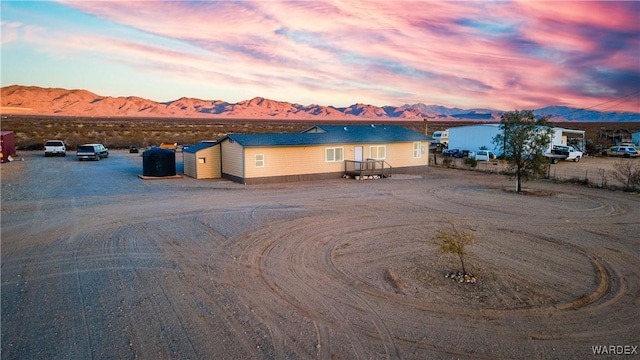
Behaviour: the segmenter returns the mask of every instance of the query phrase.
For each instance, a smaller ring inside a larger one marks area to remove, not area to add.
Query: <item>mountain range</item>
[[[315,104],[305,105],[272,100],[260,97],[233,103],[220,100],[205,100],[184,97],[176,100],[165,102],[158,102],[134,96],[124,97],[101,96],[86,90],[76,89],[46,88],[31,86],[13,85],[1,88],[0,99],[0,114],[5,115],[13,114],[58,116],[127,117],[224,118],[253,119],[328,120],[421,120],[425,118],[442,121],[466,120],[498,122],[501,116],[502,110],[450,108],[438,105],[408,104],[401,106],[379,106],[357,103],[347,107],[324,106]],[[625,122],[640,121],[640,113],[622,112],[603,112],[559,106],[551,106],[534,110],[535,115],[547,115],[551,121],[616,122]]]

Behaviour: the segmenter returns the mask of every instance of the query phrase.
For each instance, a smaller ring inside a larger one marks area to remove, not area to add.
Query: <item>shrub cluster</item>
[[[218,139],[228,133],[265,132],[290,132],[299,131],[310,125],[292,122],[288,124],[271,123],[256,121],[229,120],[175,119],[138,119],[132,118],[120,119],[68,118],[44,117],[28,117],[8,117],[2,121],[2,130],[9,130],[14,132],[17,150],[42,150],[45,140],[58,139],[64,141],[70,150],[75,150],[78,145],[89,143],[101,143],[112,149],[125,149],[133,145],[140,147],[148,147],[166,142],[182,144],[194,144],[203,140],[213,140]]]

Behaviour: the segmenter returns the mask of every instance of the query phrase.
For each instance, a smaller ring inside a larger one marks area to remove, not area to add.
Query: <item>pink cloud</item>
[[[614,73],[639,73],[638,48],[627,49],[620,39],[619,49],[605,53],[607,42],[592,36],[591,29],[603,29],[613,34],[638,32],[637,10],[629,11],[629,4],[604,2],[502,2],[414,1],[385,2],[384,1],[342,1],[168,2],[163,1],[107,2],[65,2],[69,6],[89,14],[193,47],[199,51],[188,51],[104,36],[96,40],[77,35],[66,48],[81,51],[82,47],[123,57],[132,62],[152,58],[154,71],[177,71],[186,75],[189,69],[212,76],[211,80],[228,81],[244,84],[258,95],[279,97],[286,101],[293,94],[333,101],[378,103],[456,101],[444,104],[453,106],[469,104],[494,108],[554,105],[536,101],[553,101],[580,106],[589,106],[622,94],[623,89],[614,89],[616,82],[604,83],[597,68],[601,66]],[[576,92],[576,82],[587,84]],[[629,109],[639,112],[638,105],[630,104]],[[605,97],[597,95],[613,91]]]

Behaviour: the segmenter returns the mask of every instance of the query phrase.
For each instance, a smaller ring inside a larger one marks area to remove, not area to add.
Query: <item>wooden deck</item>
[[[364,161],[359,161],[345,160],[345,175],[360,179],[364,179],[370,176],[383,178],[392,177],[392,166],[387,163],[383,160],[377,160],[369,159]]]

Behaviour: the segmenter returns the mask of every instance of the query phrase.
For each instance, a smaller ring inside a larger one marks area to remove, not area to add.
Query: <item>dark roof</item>
[[[202,141],[195,144],[193,145],[189,145],[187,149],[183,148],[183,152],[190,153],[195,153],[198,151],[217,145],[219,143],[216,141]]]
[[[417,141],[431,141],[433,139],[420,133],[395,125],[317,125],[298,133],[249,134],[230,134],[226,137],[245,147],[295,146],[334,144],[375,143],[387,143]]]
[[[158,147],[153,147],[143,152],[143,156],[153,154],[175,154],[175,150],[162,148]],[[84,145],[80,145],[82,146],[93,145],[91,144],[86,144]]]

